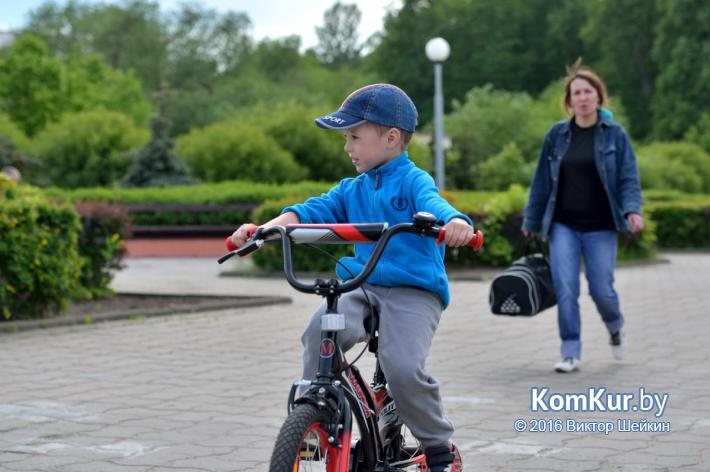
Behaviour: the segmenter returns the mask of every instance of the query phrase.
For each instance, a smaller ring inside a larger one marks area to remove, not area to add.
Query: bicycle
[[[283,249],[284,273],[289,284],[297,290],[327,298],[327,309],[321,318],[321,340],[318,372],[314,381],[298,380],[292,385],[288,398],[288,415],[278,435],[271,458],[270,472],[321,470],[329,472],[348,472],[418,470],[422,472],[428,470],[423,449],[418,443],[407,442],[406,427],[396,413],[396,406],[388,391],[385,376],[377,360],[372,383],[368,385],[354,364],[360,357],[349,363],[338,345],[337,333],[345,329],[345,316],[337,312],[337,302],[341,295],[361,287],[375,268],[389,240],[398,233],[413,233],[436,238],[439,245],[444,240],[445,229],[437,225],[433,214],[420,212],[414,215],[412,223],[403,223],[388,227],[387,223],[345,224],[299,224],[257,229],[244,246],[235,249],[230,236],[226,239],[230,252],[219,259],[220,264],[235,255],[244,256],[259,249],[267,242],[281,240]],[[291,244],[341,244],[350,243],[377,243],[359,275],[344,282],[334,279],[317,279],[311,284],[300,282],[294,274],[291,252]],[[370,335],[367,347],[377,358],[377,314],[371,309],[370,326],[365,328]],[[478,230],[468,245],[479,251],[483,244],[483,234]],[[352,431],[353,419],[359,430],[359,439],[353,439]],[[305,389],[304,393],[296,399],[298,389]]]

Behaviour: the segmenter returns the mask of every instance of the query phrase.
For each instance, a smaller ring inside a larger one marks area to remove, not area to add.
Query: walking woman
[[[604,83],[594,71],[581,65],[579,60],[568,72],[564,85],[562,104],[570,118],[553,125],[545,137],[524,215],[522,230],[526,237],[549,239],[552,276],[558,304],[558,318],[562,360],[553,366],[557,372],[571,372],[579,368],[581,356],[579,293],[580,289],[580,259],[584,259],[584,267],[590,294],[610,335],[610,344],[615,358],[622,359],[626,351],[627,343],[618,295],[613,286],[618,232],[627,231],[637,234],[643,230],[644,222],[641,212],[642,198],[636,159],[629,138],[621,125],[612,120],[611,112],[603,108],[608,100]]]

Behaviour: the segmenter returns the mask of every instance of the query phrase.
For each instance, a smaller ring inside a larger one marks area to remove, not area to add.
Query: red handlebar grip
[[[471,239],[467,245],[473,248],[474,250],[479,251],[482,247],[484,243],[484,236],[482,232],[480,231],[475,231],[473,238]]]
[[[237,249],[238,249],[236,245],[234,243],[231,235],[227,237],[225,241],[226,245],[228,251],[231,252]]]
[[[467,243],[467,246],[472,248],[478,252],[482,247],[484,242],[484,237],[482,231],[475,231],[473,238]],[[445,238],[445,228],[440,226],[438,235],[436,241],[437,246],[443,242]]]

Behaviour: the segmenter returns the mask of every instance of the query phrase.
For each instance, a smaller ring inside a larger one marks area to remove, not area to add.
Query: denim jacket
[[[615,225],[617,231],[625,231],[629,229],[625,216],[630,213],[641,213],[642,198],[639,175],[635,156],[629,139],[622,126],[600,113],[596,126],[594,149],[595,163],[610,204]],[[524,212],[523,229],[540,233],[542,239],[546,240],[549,233],[554,213],[559,181],[560,162],[568,149],[571,139],[570,120],[564,120],[552,126],[545,138],[531,187],[528,202]]]

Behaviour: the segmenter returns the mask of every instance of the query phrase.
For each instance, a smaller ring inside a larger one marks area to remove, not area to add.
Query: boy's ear
[[[397,128],[390,128],[387,133],[387,145],[393,147],[399,144],[402,138],[401,131]]]

